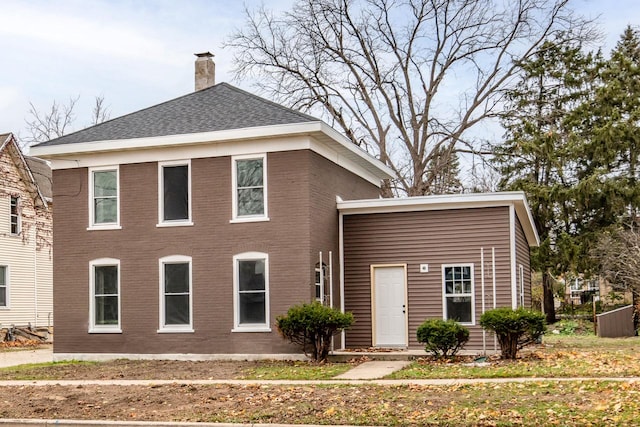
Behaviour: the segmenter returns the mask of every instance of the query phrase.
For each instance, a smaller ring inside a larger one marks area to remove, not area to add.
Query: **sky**
[[[186,94],[193,91],[194,53],[209,51],[215,55],[217,82],[225,81],[251,91],[250,83],[234,81],[231,71],[232,52],[222,47],[223,41],[244,24],[244,8],[254,9],[262,4],[259,0],[146,0],[0,0],[0,122],[0,133],[12,132],[20,138],[29,136],[24,120],[29,118],[30,102],[39,111],[46,111],[54,101],[65,104],[71,98],[79,97],[75,110],[76,116],[72,130],[79,130],[89,124],[91,110],[96,96],[103,96],[112,118],[117,117]],[[602,48],[609,53],[626,25],[640,26],[640,0],[573,0],[574,8],[589,18],[598,18],[603,35]],[[267,7],[276,11],[290,8],[294,0],[264,0]]]

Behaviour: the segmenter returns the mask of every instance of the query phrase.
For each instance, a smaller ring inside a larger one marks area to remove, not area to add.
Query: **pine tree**
[[[572,111],[586,99],[590,92],[590,77],[594,60],[592,56],[583,54],[579,45],[569,47],[556,45],[548,40],[539,54],[531,60],[523,64],[523,76],[514,89],[507,93],[508,105],[502,119],[502,123],[506,130],[505,143],[495,151],[495,161],[503,177],[499,187],[504,190],[522,190],[526,192],[541,241],[540,247],[532,251],[532,268],[543,272],[543,301],[547,322],[556,322],[553,298],[553,276],[565,272],[574,264],[578,250],[574,238],[575,224],[573,194],[576,178],[573,172],[575,162],[570,129],[566,123],[567,111]]]

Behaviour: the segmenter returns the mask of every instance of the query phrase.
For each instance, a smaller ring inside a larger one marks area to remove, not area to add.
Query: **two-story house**
[[[0,134],[0,329],[15,326],[49,327],[53,321],[52,286],[52,258],[51,171],[48,165],[42,160],[23,155],[13,134]]]
[[[523,194],[391,200],[378,200],[381,183],[392,176],[392,171],[320,120],[266,100],[224,83],[214,84],[211,57],[205,54],[196,61],[196,92],[100,124],[34,147],[32,152],[52,163],[55,204],[54,299],[57,332],[53,350],[57,358],[146,357],[179,357],[183,355],[250,354],[269,355],[300,352],[276,333],[273,320],[294,304],[316,300],[356,313],[356,329],[346,334],[336,346],[417,346],[414,327],[430,315],[460,318],[477,329],[476,303],[480,308],[481,255],[490,267],[492,246],[496,252],[493,272],[502,290],[500,302],[517,304],[514,291],[526,301],[529,285],[528,245],[537,241]],[[395,249],[377,246],[396,234]],[[413,221],[402,214],[417,215],[414,233],[405,228]],[[390,332],[380,332],[387,319],[395,319]],[[377,306],[380,283],[391,297],[379,297]],[[522,282],[516,281],[518,262],[522,267]],[[429,241],[435,233],[449,242]],[[395,225],[404,220],[404,231],[399,232]],[[467,251],[462,236],[472,243]]]

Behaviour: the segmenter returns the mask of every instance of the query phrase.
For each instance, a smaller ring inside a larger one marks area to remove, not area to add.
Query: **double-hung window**
[[[103,258],[91,261],[90,266],[90,332],[95,333],[121,333],[120,294],[120,262],[116,259]]]
[[[464,324],[471,324],[475,323],[474,302],[473,264],[463,264],[461,265],[443,265],[442,268],[444,291],[444,320],[451,319]]]
[[[260,155],[238,156],[233,157],[232,162],[233,196],[233,221],[255,221],[268,220],[267,207],[267,171],[266,155],[262,154]]]
[[[19,234],[21,230],[20,205],[19,206],[20,201],[18,197],[12,196],[10,198],[10,234],[15,235]]]
[[[158,196],[159,202],[159,226],[186,225],[192,225],[191,216],[191,191],[190,168],[190,161],[186,161],[164,162],[159,164],[158,172],[159,192]]]
[[[8,308],[8,292],[9,272],[7,266],[0,265],[0,308]]]
[[[192,319],[192,278],[191,257],[183,256],[168,256],[160,259],[160,327],[159,332],[193,332]]]
[[[109,229],[120,228],[119,223],[119,169],[116,165],[112,167],[107,167],[91,168],[89,171],[89,195],[90,229]]]
[[[263,332],[270,332],[269,321],[269,281],[268,254],[256,252],[248,252],[234,256],[234,331]]]

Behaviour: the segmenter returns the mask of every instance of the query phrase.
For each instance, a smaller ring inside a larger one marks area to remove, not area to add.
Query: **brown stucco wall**
[[[310,300],[315,261],[318,248],[333,247],[337,258],[337,213],[335,207],[336,190],[360,194],[364,192],[350,188],[366,187],[368,196],[374,187],[308,150],[267,154],[268,206],[269,222],[231,223],[232,209],[231,157],[195,159],[191,160],[193,227],[158,228],[157,162],[120,165],[121,230],[88,231],[87,168],[54,170],[54,197],[56,201],[54,270],[56,327],[55,353],[205,353],[278,353],[299,351],[282,340],[273,327],[271,333],[233,333],[233,255],[249,251],[269,253],[270,289],[270,324],[292,304]],[[171,255],[192,256],[193,282],[193,333],[157,333],[159,325],[159,258]],[[104,257],[119,258],[121,269],[122,334],[89,334],[89,260]],[[312,242],[311,234],[332,237],[326,241]],[[334,209],[329,209],[331,197]]]
[[[426,318],[443,318],[443,303],[442,264],[474,263],[475,314],[476,325],[469,327],[472,334],[466,349],[477,349],[482,347],[482,334],[479,322],[482,311],[481,284],[482,280],[481,248],[484,248],[485,309],[493,308],[492,285],[493,281],[492,252],[494,247],[496,261],[495,275],[497,291],[497,306],[511,306],[511,295],[509,207],[492,207],[454,210],[344,215],[345,301],[346,310],[353,312],[356,320],[354,325],[346,334],[346,346],[351,349],[372,346],[371,291],[371,279],[370,266],[382,264],[407,264],[408,288],[408,335],[410,348],[423,348],[416,340],[416,329]],[[419,266],[422,262],[429,264],[429,273],[420,273]],[[493,337],[486,341],[493,345]]]

